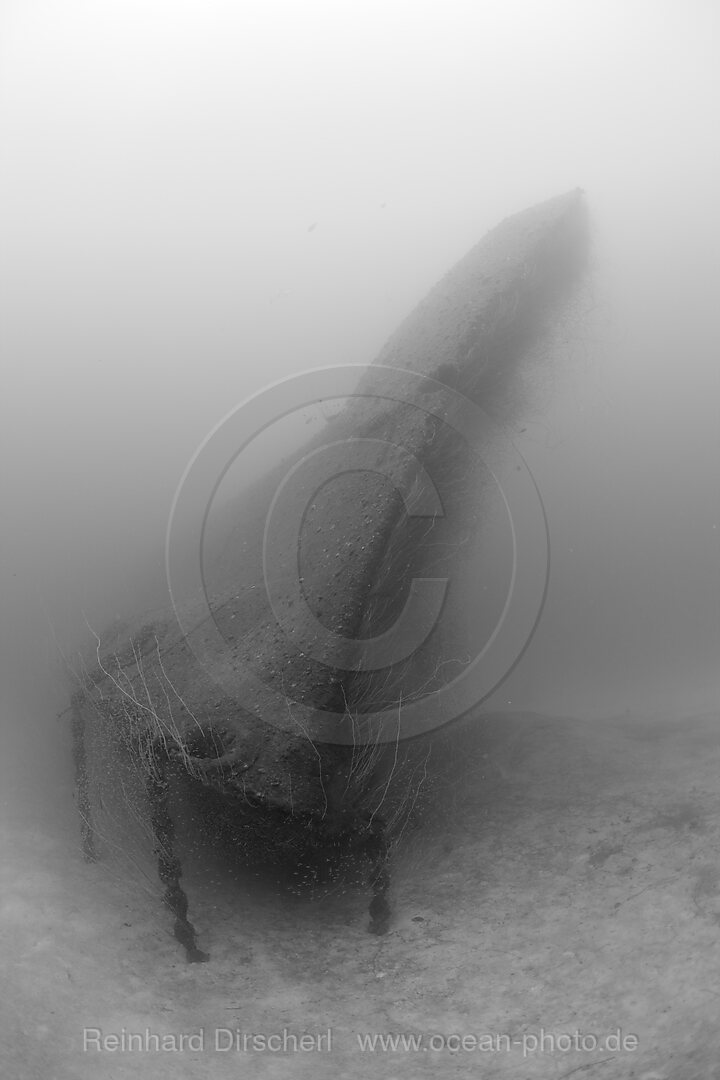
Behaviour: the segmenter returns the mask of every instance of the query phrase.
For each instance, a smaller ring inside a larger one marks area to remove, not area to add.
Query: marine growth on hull
[[[458,716],[439,695],[479,653],[499,616],[512,567],[512,553],[495,536],[497,494],[491,471],[468,439],[468,425],[487,417],[487,430],[475,433],[483,447],[522,404],[520,372],[583,272],[588,243],[583,195],[576,190],[510,217],[493,230],[444,277],[401,325],[324,428],[222,510],[226,541],[212,568],[212,588],[178,595],[148,621],[100,632],[71,701],[73,738],[83,850],[89,861],[125,855],[139,863],[152,858],[176,937],[191,962],[208,960],[192,924],[193,901],[183,886],[180,852],[190,831],[196,844],[251,866],[275,867],[285,882],[364,881],[369,903],[369,930],[380,935],[393,925],[389,897],[392,854],[403,833],[417,821],[431,789],[433,732]],[[181,516],[168,551],[169,572],[187,540]],[[328,382],[327,397],[337,396],[336,383]]]

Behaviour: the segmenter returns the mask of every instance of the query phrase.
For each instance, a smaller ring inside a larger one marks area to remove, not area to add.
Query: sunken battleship
[[[182,808],[192,805],[206,841],[243,851],[248,858],[302,866],[348,862],[366,867],[370,931],[382,935],[392,922],[388,896],[392,849],[413,812],[434,732],[479,704],[513,666],[534,629],[544,596],[542,574],[535,574],[519,614],[508,621],[503,599],[516,574],[514,546],[493,537],[494,506],[509,499],[497,494],[498,476],[524,473],[503,438],[503,420],[518,394],[518,374],[575,290],[586,265],[588,240],[586,204],[579,188],[509,217],[484,237],[429,293],[366,368],[322,369],[279,384],[217,427],[188,467],[176,497],[167,543],[168,608],[148,620],[100,634],[70,702],[83,855],[93,861],[123,842],[113,822],[135,822],[156,862],[162,898],[189,962],[208,960],[197,939],[182,878]],[[322,429],[289,453],[226,507],[228,539],[209,586],[203,566],[203,538],[208,506],[229,463],[261,426],[313,402],[333,400],[337,407]],[[529,511],[512,536],[542,554],[547,524]],[[510,622],[501,657],[489,658]],[[471,657],[486,659],[482,678]]]

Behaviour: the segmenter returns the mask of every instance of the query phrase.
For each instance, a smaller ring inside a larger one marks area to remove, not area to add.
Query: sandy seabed
[[[43,822],[6,814],[1,838],[0,945],[2,955],[0,1076],[11,1080],[237,1077],[413,1078],[446,1075],[517,1079],[593,1076],[603,1080],[712,1080],[720,1076],[720,720],[717,713],[672,720],[627,718],[593,722],[517,714],[486,719],[466,776],[434,819],[409,834],[394,864],[392,895],[395,919],[385,938],[367,934],[366,893],[353,887],[311,899],[273,888],[258,878],[190,860],[184,877],[201,946],[212,954],[208,965],[187,965],[151,878],[121,872],[112,859],[86,865],[75,837],[70,785],[65,788],[67,811]],[[361,1048],[362,1037],[391,1034],[418,1039],[397,1049]]]

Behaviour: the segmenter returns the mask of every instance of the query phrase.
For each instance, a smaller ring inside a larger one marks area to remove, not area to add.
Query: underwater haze
[[[550,517],[553,573],[542,628],[497,703],[587,715],[716,707],[718,697],[720,507],[717,482],[720,453],[717,294],[719,263],[717,98],[718,11],[709,3],[386,4],[80,3],[6,5],[1,40],[3,416],[3,689],[36,687],[50,676],[59,646],[71,653],[115,614],[167,602],[163,568],[164,533],[175,489],[188,461],[209,430],[234,406],[275,380],[316,366],[370,362],[394,327],[444,272],[502,217],[579,184],[586,190],[593,231],[592,271],[567,331],[539,361],[531,400],[517,422],[517,445],[534,471]]]
[[[608,735],[584,786],[571,762],[623,717],[649,723],[712,716],[720,709],[720,139],[720,7],[709,0],[413,0],[6,0],[0,11],[0,510],[0,807],[5,823],[43,838],[62,833],[61,849],[77,857],[68,707],[73,673],[107,625],[169,607],[164,544],[175,493],[193,454],[224,416],[270,384],[316,367],[371,363],[389,336],[435,283],[486,233],[509,215],[580,186],[590,214],[591,251],[584,279],[523,372],[523,393],[503,422],[541,492],[550,532],[550,579],[542,618],[520,662],[482,707],[490,713],[541,714],[559,723],[557,779],[612,801],[600,784]],[[246,485],[282,456],[285,432],[246,451],[241,482]],[[614,768],[644,768],[638,747],[622,753],[608,750]],[[405,932],[415,934],[431,914],[407,900]],[[546,748],[523,788],[555,774]],[[598,867],[618,848],[610,834]],[[685,761],[682,741],[664,764]],[[501,757],[494,784],[513,772]],[[589,889],[587,925],[598,925]],[[698,877],[700,905],[713,890]],[[627,950],[642,931],[628,923]],[[152,909],[165,933],[168,914]]]

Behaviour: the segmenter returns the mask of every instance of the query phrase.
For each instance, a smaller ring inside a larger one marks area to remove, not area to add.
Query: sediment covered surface
[[[720,879],[716,856],[720,842],[720,716],[682,718],[626,718],[593,723],[535,715],[492,716],[464,735],[444,762],[454,781],[439,804],[446,812],[405,844],[396,868],[395,895],[403,898],[396,924],[383,939],[369,939],[362,928],[360,895],[333,892],[310,899],[270,888],[265,880],[211,861],[208,852],[187,852],[186,873],[199,902],[195,920],[214,957],[212,965],[186,966],[167,925],[158,919],[156,891],[115,873],[111,863],[88,867],[71,841],[72,815],[32,830],[26,818],[5,819],[2,841],[3,884],[0,917],[5,978],[14,991],[2,1000],[0,1056],[3,1076],[63,1080],[221,1076],[358,1078],[450,1075],[515,1079],[594,1075],[621,1080],[708,1080],[716,1075],[720,1051],[717,986]],[[639,1037],[638,1051],[534,1052],[524,1057],[519,1042],[508,1052],[360,1052],[356,1035],[377,1032],[537,1035],[543,1027],[550,1034],[585,1032],[602,1038],[620,1028]],[[83,1053],[82,1028],[207,1034],[202,1053]],[[216,1027],[251,1033],[324,1033],[333,1028],[332,1053],[222,1053],[212,1047]]]

